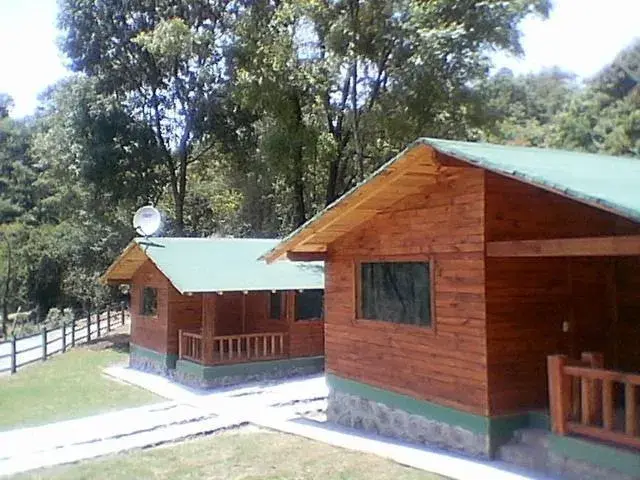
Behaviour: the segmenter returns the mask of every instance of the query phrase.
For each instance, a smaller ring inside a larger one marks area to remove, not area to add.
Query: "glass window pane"
[[[383,263],[361,263],[361,317],[368,319],[382,320],[397,323],[429,326],[431,322],[431,310],[429,263],[420,262],[387,262]]]
[[[269,319],[281,319],[281,292],[272,292],[270,295],[270,308]]]
[[[150,287],[143,287],[142,298],[141,315],[152,316],[157,314],[157,289]]]
[[[296,309],[296,320],[311,319],[320,319],[323,315],[323,289],[318,289],[316,290],[306,290],[296,293],[296,299],[295,303]]]

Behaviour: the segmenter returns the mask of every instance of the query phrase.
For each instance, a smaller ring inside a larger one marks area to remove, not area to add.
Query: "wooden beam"
[[[627,256],[640,255],[640,235],[620,236],[573,238],[511,241],[487,242],[487,257],[557,257],[580,256]]]
[[[291,261],[325,261],[327,256],[326,252],[294,252],[290,251],[286,253],[287,259]]]
[[[214,360],[214,339],[216,332],[216,319],[217,297],[216,293],[202,293],[202,360],[203,364],[212,364]]]

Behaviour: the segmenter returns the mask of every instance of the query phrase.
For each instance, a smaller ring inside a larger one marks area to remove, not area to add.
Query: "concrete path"
[[[84,418],[29,428],[0,432],[0,475],[8,475],[29,470],[92,458],[138,448],[161,444],[240,425],[242,421],[237,421],[229,416],[223,419],[211,414],[207,414],[196,408],[171,402],[166,402],[148,406],[135,408]]]
[[[262,427],[296,435],[344,448],[374,454],[414,468],[461,480],[491,479],[496,480],[544,480],[548,478],[498,461],[482,461],[440,450],[393,440],[325,423],[322,413],[326,410],[326,398],[328,391],[323,374],[284,381],[248,384],[238,387],[205,391],[192,389],[172,382],[165,378],[122,367],[112,367],[105,372],[123,381],[151,390],[158,395],[218,414],[222,418],[231,415],[239,416],[246,422]]]
[[[110,367],[104,372],[118,380],[140,386],[168,399],[167,402],[32,428],[0,432],[0,475],[4,475],[121,452],[135,448],[147,447],[248,424],[301,436],[344,448],[375,454],[412,467],[458,479],[526,480],[540,478],[498,462],[477,461],[458,455],[396,441],[326,424],[324,420],[328,390],[323,376],[319,375],[287,380],[254,383],[206,391],[191,389],[172,382],[165,378],[122,367]]]

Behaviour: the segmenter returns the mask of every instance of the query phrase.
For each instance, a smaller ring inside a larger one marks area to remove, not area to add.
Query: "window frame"
[[[366,325],[379,326],[383,325],[388,328],[396,330],[411,330],[432,335],[436,334],[437,321],[435,292],[436,274],[436,263],[433,257],[429,255],[398,255],[390,256],[381,255],[375,256],[357,257],[353,262],[353,293],[354,317],[352,322],[355,326],[359,324]],[[403,324],[381,319],[366,318],[362,316],[362,311],[361,298],[362,300],[361,268],[363,263],[423,263],[428,265],[429,271],[430,321],[430,325]]]
[[[268,320],[273,321],[283,321],[283,312],[285,312],[284,298],[285,298],[284,292],[280,290],[276,290],[275,292],[269,290],[268,313]],[[272,317],[271,312],[272,314],[273,295],[277,294],[279,299],[279,318]]]
[[[142,285],[140,288],[139,311],[139,316],[150,319],[158,319],[159,301],[159,290],[157,287],[149,285]],[[145,302],[144,301],[145,290],[148,289],[155,291],[155,313],[151,314],[144,313]]]
[[[313,322],[324,321],[325,307],[325,292],[323,288],[308,288],[310,289],[295,290],[293,296],[293,322]],[[322,292],[322,306],[321,311],[319,317],[297,318],[298,294],[307,291],[317,291],[315,290]]]

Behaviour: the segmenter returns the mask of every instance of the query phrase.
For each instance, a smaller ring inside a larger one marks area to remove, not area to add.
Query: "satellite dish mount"
[[[137,233],[146,238],[152,235],[158,231],[161,225],[161,214],[153,205],[148,205],[142,207],[136,211],[133,220],[133,226]]]

